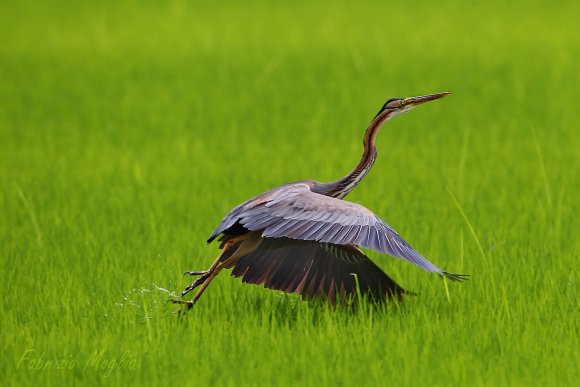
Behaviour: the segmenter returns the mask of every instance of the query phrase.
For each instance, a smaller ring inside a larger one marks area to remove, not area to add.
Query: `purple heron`
[[[359,248],[366,248],[407,260],[425,270],[455,281],[465,280],[466,275],[448,273],[431,263],[413,248],[392,228],[371,211],[360,205],[342,199],[361,182],[372,167],[377,156],[375,141],[377,134],[384,123],[397,115],[410,110],[421,104],[447,96],[449,92],[414,97],[389,99],[383,106],[367,128],[363,140],[364,149],[361,160],[349,174],[333,182],[323,183],[311,180],[298,181],[280,186],[252,198],[232,209],[208,238],[208,243],[219,237],[221,252],[213,264],[206,271],[191,271],[184,274],[199,277],[182,292],[182,297],[199,287],[197,292],[190,301],[171,300],[191,308],[200,297],[210,283],[222,269],[232,269],[231,276],[240,277],[244,283],[260,284],[268,288],[301,295],[303,299],[323,297],[333,302],[346,300],[359,292],[375,300],[400,299],[406,294],[415,294],[406,291],[396,283],[363,253]]]

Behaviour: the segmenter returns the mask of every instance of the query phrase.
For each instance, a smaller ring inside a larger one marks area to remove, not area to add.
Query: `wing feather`
[[[241,277],[244,283],[262,284],[264,287],[299,294],[305,299],[309,299],[323,296],[334,302],[337,295],[345,300],[349,297],[357,293],[357,283],[354,279],[353,274],[357,275],[359,288],[362,294],[368,295],[375,299],[380,300],[412,293],[407,292],[396,283],[367,257],[364,253],[352,246],[328,244],[314,241],[297,240],[284,238],[265,238],[256,249],[238,259],[232,268],[232,276]]]
[[[348,225],[343,227],[342,227],[340,231],[335,237],[337,245],[338,244],[345,244],[344,242],[347,235],[352,228],[353,227],[355,226],[351,225]]]
[[[298,182],[276,188],[248,201],[232,210],[212,234],[208,242],[238,222],[249,231],[262,231],[263,237],[278,238],[286,237],[301,240],[317,241],[341,245],[355,245],[371,249],[404,259],[430,272],[434,272],[454,280],[461,280],[462,276],[446,272],[430,262],[415,250],[393,229],[389,225],[363,206],[350,202],[318,194],[312,191],[308,182]]]

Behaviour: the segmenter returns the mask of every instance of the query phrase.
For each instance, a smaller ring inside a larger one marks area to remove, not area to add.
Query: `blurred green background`
[[[578,60],[580,52],[577,1],[471,2],[449,0],[434,2],[252,2],[121,1],[79,2],[3,1],[0,5],[0,205],[2,352],[1,384],[89,384],[352,385],[402,384],[407,385],[500,385],[571,384],[578,379],[578,217],[579,167]],[[372,172],[349,198],[376,212],[433,262],[453,272],[472,274],[468,284],[449,284],[408,264],[370,252],[370,256],[401,285],[422,294],[401,304],[351,313],[305,302],[221,276],[186,318],[177,319],[166,300],[188,285],[181,272],[208,267],[219,251],[204,244],[208,235],[232,206],[275,185],[306,178],[328,181],[346,174],[360,157],[363,130],[386,99],[451,90],[455,94],[390,121],[378,137],[379,158]],[[78,362],[63,371],[45,363],[50,361]],[[95,351],[104,355],[91,363]]]

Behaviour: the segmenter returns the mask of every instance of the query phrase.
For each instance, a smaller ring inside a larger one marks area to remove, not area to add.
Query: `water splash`
[[[154,283],[150,285],[131,289],[127,294],[123,296],[121,301],[114,303],[118,308],[134,312],[139,319],[143,321],[150,319],[156,319],[167,315],[168,300],[175,298],[179,298],[178,294],[166,288],[176,288],[175,284],[171,283],[166,287],[161,287]]]

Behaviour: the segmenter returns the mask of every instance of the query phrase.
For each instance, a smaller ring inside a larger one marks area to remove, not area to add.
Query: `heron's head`
[[[378,116],[384,113],[390,118],[391,118],[397,115],[408,111],[423,103],[441,98],[451,94],[451,92],[441,92],[443,93],[430,94],[421,96],[402,98],[397,98],[389,99],[383,106],[380,110],[377,115]]]

